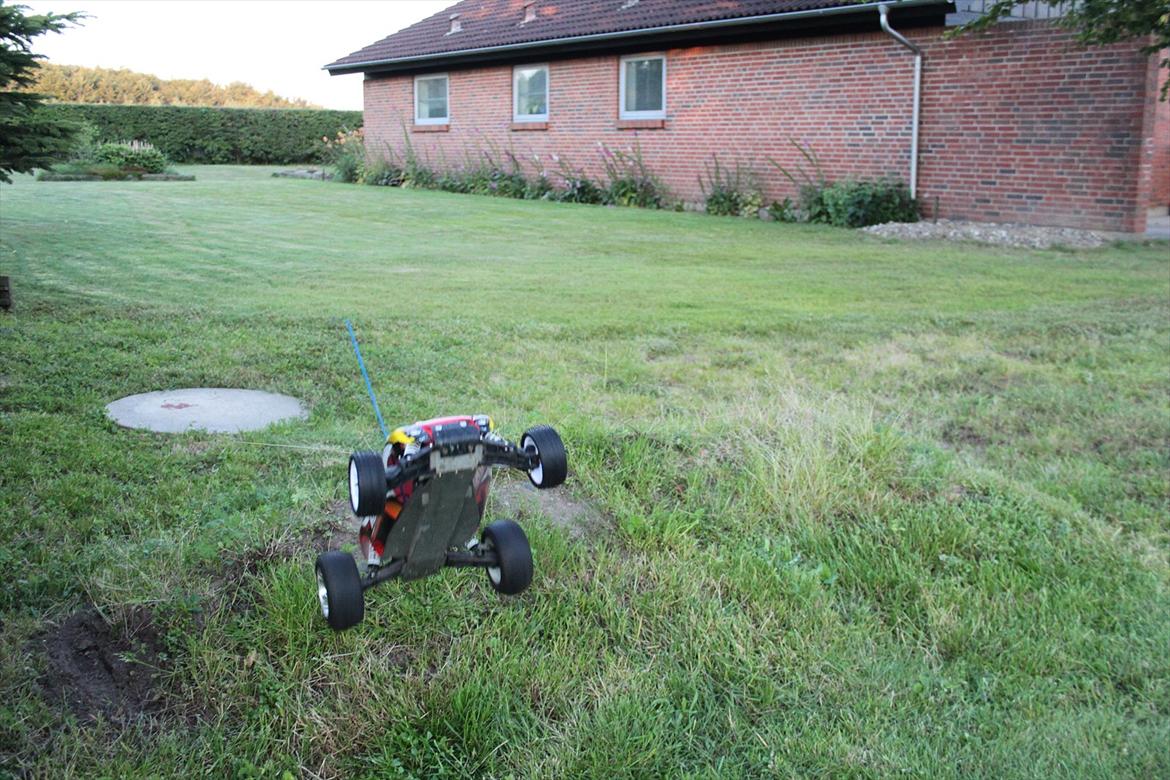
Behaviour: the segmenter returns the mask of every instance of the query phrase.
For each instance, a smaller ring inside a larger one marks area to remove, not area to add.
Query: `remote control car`
[[[364,617],[364,591],[393,578],[411,580],[429,576],[444,567],[477,567],[486,569],[491,586],[500,593],[517,594],[529,587],[533,571],[531,550],[523,529],[512,520],[499,520],[484,527],[479,539],[475,538],[482,521],[493,467],[509,467],[526,471],[533,485],[542,489],[557,487],[567,478],[567,457],[558,432],[546,424],[529,429],[515,445],[496,433],[488,415],[437,418],[394,429],[382,454],[367,451],[354,453],[349,460],[349,492],[352,511],[363,520],[359,533],[360,552],[367,569],[362,576],[352,555],[341,550],[319,554],[316,570],[320,608],[329,625],[338,632],[358,624]]]

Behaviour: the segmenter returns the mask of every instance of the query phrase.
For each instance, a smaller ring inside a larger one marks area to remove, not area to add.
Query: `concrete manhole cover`
[[[253,390],[218,388],[187,388],[145,393],[125,397],[106,405],[107,412],[114,421],[124,427],[168,433],[180,433],[194,430],[218,433],[233,433],[262,429],[278,421],[305,418],[307,414],[300,401],[288,396]]]

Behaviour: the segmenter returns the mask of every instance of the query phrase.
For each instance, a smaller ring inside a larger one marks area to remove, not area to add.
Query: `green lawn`
[[[0,189],[0,273],[12,275],[17,309],[0,317],[0,694],[0,774],[130,776],[466,777],[1055,776],[1170,776],[1170,262],[1166,243],[1072,252],[887,242],[838,229],[269,178],[267,169],[196,168],[196,183],[37,183],[26,177]],[[335,636],[317,615],[311,567],[323,528],[337,521],[347,451],[380,443],[341,320],[354,318],[388,422],[455,412],[489,411],[509,436],[538,421],[558,426],[570,450],[569,492],[604,509],[607,528],[579,541],[544,516],[524,518],[538,564],[533,586],[523,597],[498,599],[479,572],[459,571],[372,591],[363,625]],[[79,720],[58,699],[70,681],[46,681],[54,626],[92,606],[114,627],[150,620],[143,656],[159,669],[155,697],[140,717]],[[103,404],[128,393],[197,385],[267,388],[307,400],[310,420],[238,437],[152,435],[118,429],[103,417]]]

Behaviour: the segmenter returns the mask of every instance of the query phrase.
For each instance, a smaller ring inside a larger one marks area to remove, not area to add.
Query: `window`
[[[620,119],[663,119],[666,115],[666,61],[663,55],[639,55],[622,58],[620,62]]]
[[[416,77],[414,82],[415,92],[415,124],[444,124],[449,121],[448,106],[448,78],[446,74],[437,74]]]
[[[549,70],[547,65],[536,65],[532,66],[519,66],[514,69],[514,122],[540,122],[548,120],[548,96]]]

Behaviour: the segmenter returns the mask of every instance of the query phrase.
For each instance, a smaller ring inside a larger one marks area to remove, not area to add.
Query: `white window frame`
[[[451,109],[450,100],[450,82],[448,73],[437,73],[422,74],[415,76],[413,84],[414,120],[415,125],[435,125],[448,124],[450,120]],[[433,117],[419,117],[419,108],[418,85],[421,80],[435,79],[440,77],[444,79],[446,86],[446,100],[447,116],[441,118]]]
[[[525,122],[547,122],[549,117],[550,101],[550,69],[548,63],[533,63],[514,66],[513,73],[513,121],[518,123]],[[519,96],[518,89],[519,72],[524,69],[542,68],[546,71],[545,90],[545,114],[519,114],[517,109]]]
[[[645,54],[628,55],[621,57],[619,61],[619,118],[623,120],[666,119],[667,94],[666,88],[667,82],[667,58],[665,53],[643,53]],[[629,111],[625,110],[626,100],[626,62],[634,60],[649,60],[658,59],[662,61],[662,109],[653,111]]]

